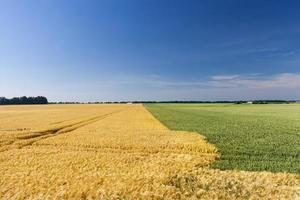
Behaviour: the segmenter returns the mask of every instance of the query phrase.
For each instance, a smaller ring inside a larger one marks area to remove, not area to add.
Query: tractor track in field
[[[123,109],[117,111],[98,116],[93,117],[74,123],[68,124],[63,126],[51,128],[48,130],[32,132],[29,132],[28,135],[20,136],[15,138],[15,140],[5,145],[0,147],[0,153],[6,151],[14,149],[20,149],[26,146],[32,145],[34,143],[50,137],[52,137],[63,134],[72,132],[73,131],[85,126],[104,119],[113,115],[121,112],[127,109]]]

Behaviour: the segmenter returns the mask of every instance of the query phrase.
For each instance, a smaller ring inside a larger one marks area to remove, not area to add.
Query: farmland
[[[208,141],[216,145],[221,154],[220,160],[212,164],[214,168],[258,171],[287,172],[300,173],[300,104],[240,105],[226,104],[150,104],[147,107],[161,122],[171,129],[176,130],[184,130],[197,132],[207,137]]]
[[[148,110],[142,105],[55,105],[33,106],[0,106],[0,199],[292,199],[296,198],[299,187],[299,175],[290,173],[251,172],[232,170],[223,171],[210,168],[222,154],[222,146],[220,149],[212,143],[207,142],[206,138],[198,133],[181,130],[174,131],[169,129],[152,116]],[[164,107],[150,107],[152,112],[164,111]],[[162,113],[156,114],[162,121]],[[183,122],[188,124],[188,119]]]

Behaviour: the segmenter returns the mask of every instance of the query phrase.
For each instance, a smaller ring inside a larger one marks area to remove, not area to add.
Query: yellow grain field
[[[213,145],[206,142],[205,138],[196,133],[169,130],[158,121],[141,105],[49,105],[45,106],[0,106],[0,199],[294,199],[299,198],[299,176],[293,174],[261,172],[222,171],[208,168],[211,162],[218,158],[217,150]]]

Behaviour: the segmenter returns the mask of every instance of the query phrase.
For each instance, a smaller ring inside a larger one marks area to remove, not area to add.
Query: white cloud
[[[236,74],[232,75],[217,75],[206,78],[206,79],[202,78],[196,81],[179,81],[166,78],[158,76],[151,76],[127,77],[126,79],[120,77],[115,81],[111,79],[110,84],[116,85],[123,84],[129,84],[133,85],[140,84],[150,87],[162,87],[166,88],[179,87],[206,88],[243,88],[262,89],[266,88],[291,89],[300,89],[300,73],[282,73],[269,76],[264,76],[257,74],[252,74],[240,75]]]
[[[300,89],[300,74],[286,73],[281,73],[283,74],[278,74],[270,76],[248,75],[241,75],[225,76],[223,77],[228,77],[230,78],[217,79],[213,75],[212,80],[207,82],[213,87],[220,87],[224,86],[233,88],[236,87],[250,88],[257,89],[277,88],[278,89]],[[223,76],[219,76],[217,77],[221,77]]]
[[[300,99],[300,87],[300,74],[296,73],[282,73],[269,76],[264,76],[257,74],[247,74],[217,75],[205,78],[199,78],[199,80],[193,81],[179,81],[157,76],[147,76],[131,77],[126,81],[119,79],[116,82],[112,81],[114,85],[122,84],[123,88],[125,88],[122,94],[122,99],[126,99],[127,94],[130,94],[130,100],[224,100],[257,99]],[[131,89],[129,91],[128,89],[129,84]]]
[[[218,81],[219,80],[231,80],[235,79],[239,77],[239,75],[215,75],[217,76],[212,76],[211,79],[214,80]]]

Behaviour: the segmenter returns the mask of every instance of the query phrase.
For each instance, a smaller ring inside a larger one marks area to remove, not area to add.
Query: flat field
[[[213,144],[207,142],[205,138],[197,133],[182,131],[171,131],[157,120],[141,105],[46,105],[42,106],[0,106],[0,199],[294,199],[299,197],[299,175],[286,173],[256,172],[251,172],[211,169],[210,165],[220,156],[219,151]]]
[[[221,154],[220,160],[214,163],[212,167],[223,169],[233,169],[257,171],[288,172],[300,173],[300,104],[237,105],[231,104],[150,104],[146,106],[159,120],[169,128],[173,130],[184,130],[197,132],[207,137],[208,141],[216,145]]]

